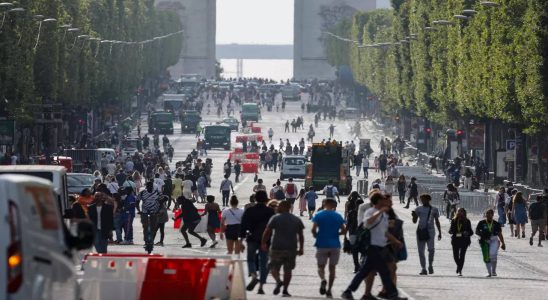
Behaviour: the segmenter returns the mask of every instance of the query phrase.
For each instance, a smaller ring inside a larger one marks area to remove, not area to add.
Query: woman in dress
[[[204,172],[201,172],[199,177],[196,182],[198,196],[200,197],[200,201],[203,202],[207,201],[206,200],[207,194],[207,180],[206,176]]]
[[[455,216],[451,221],[450,229],[448,234],[451,234],[451,242],[453,251],[453,255],[455,262],[457,265],[456,273],[460,276],[462,276],[462,271],[465,259],[466,252],[471,243],[470,237],[473,233],[470,220],[467,217],[465,208],[460,207]]]
[[[138,193],[139,193],[142,187],[142,179],[141,174],[137,171],[135,171],[132,175],[133,181],[135,185],[135,192]]]
[[[499,223],[493,219],[494,213],[494,209],[488,209],[485,214],[485,219],[479,222],[476,228],[476,234],[480,237],[479,241],[483,257],[488,273],[486,277],[497,276],[496,270],[497,264],[497,256],[499,247],[504,250],[506,249],[501,227]]]
[[[182,186],[183,182],[180,174],[176,173],[175,176],[175,177],[172,181],[173,190],[172,191],[172,198],[174,199],[178,199],[182,194]]]
[[[216,197],[209,195],[205,198],[207,202],[205,206],[203,216],[207,214],[208,218],[207,223],[207,232],[212,241],[210,248],[214,248],[218,243],[216,240],[216,235],[215,231],[220,228],[219,214],[221,210],[218,204],[214,202]]]
[[[402,174],[401,173],[397,182],[397,189],[399,197],[400,204],[405,204],[406,187],[407,187],[405,176]]]
[[[512,200],[513,204],[513,216],[516,229],[515,235],[520,239],[520,228],[521,230],[521,238],[525,238],[525,225],[528,221],[527,212],[527,204],[525,199],[523,196],[522,192],[517,192],[515,196],[514,196]]]
[[[242,251],[242,246],[239,240],[241,222],[244,210],[237,207],[239,203],[237,196],[233,195],[230,200],[230,208],[223,210],[221,218],[221,231],[220,236],[221,240],[226,239],[227,248],[228,254],[238,254]]]
[[[300,216],[302,217],[304,212],[306,212],[307,208],[306,209],[307,203],[305,197],[304,198],[305,193],[305,189],[301,189],[297,198],[297,200],[299,204]]]

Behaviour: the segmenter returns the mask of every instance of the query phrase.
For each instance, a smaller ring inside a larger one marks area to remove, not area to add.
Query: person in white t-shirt
[[[158,173],[155,174],[154,185],[154,191],[155,189],[158,193],[163,194],[163,188],[165,184],[164,182],[165,181],[160,178],[160,174]]]
[[[364,174],[364,176],[367,180],[368,176],[368,172],[370,164],[369,160],[365,155],[362,160],[362,166]]]
[[[291,204],[290,213],[293,213],[293,208],[295,201],[299,194],[299,188],[297,184],[293,182],[293,178],[289,178],[287,183],[284,188],[286,201],[287,200]]]
[[[241,223],[244,210],[238,207],[239,202],[237,196],[233,195],[230,200],[230,208],[223,210],[221,216],[221,231],[220,238],[222,239],[226,238],[226,241],[228,254],[240,254],[242,246],[239,240],[239,238]]]
[[[189,178],[189,176],[185,176],[185,179],[182,184],[182,193],[183,197],[187,199],[192,200],[194,199],[192,188],[194,184],[193,183]]]

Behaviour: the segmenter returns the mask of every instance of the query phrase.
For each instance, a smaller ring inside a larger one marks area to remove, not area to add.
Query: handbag
[[[396,254],[398,262],[399,261],[403,261],[407,260],[408,254],[406,246],[405,239],[402,237],[401,241],[403,246],[398,250]]]
[[[429,218],[431,213],[432,207],[430,207],[426,221],[426,227],[422,228],[417,228],[417,237],[419,241],[426,241],[430,239],[430,235],[428,227]]]
[[[169,219],[167,208],[162,204],[159,211],[158,216],[158,222],[161,223],[167,223]]]

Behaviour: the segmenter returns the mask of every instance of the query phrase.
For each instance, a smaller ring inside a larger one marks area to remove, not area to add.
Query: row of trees
[[[178,16],[175,12],[157,11],[152,0],[19,0],[12,8],[0,8],[0,15],[5,12],[5,20],[0,32],[0,95],[1,105],[20,122],[28,123],[32,121],[31,107],[43,103],[58,103],[71,107],[77,106],[91,108],[109,104],[123,107],[145,78],[156,76],[179,59],[183,37],[179,34],[163,38],[154,38],[180,31],[182,27]],[[134,43],[116,43],[102,42],[94,39],[125,41]],[[42,18],[36,15],[41,15],[45,18],[55,18],[56,22],[39,22]],[[24,12],[11,12],[7,10],[16,7],[25,8]],[[69,30],[65,24],[80,31]],[[91,40],[81,35],[88,35]],[[41,37],[36,44],[39,33]]]
[[[329,59],[334,65],[349,64],[357,81],[366,86],[381,99],[385,111],[393,114],[402,109],[426,118],[435,123],[446,125],[469,119],[493,119],[520,127],[530,134],[538,133],[548,128],[548,7],[544,0],[498,0],[499,7],[489,7],[472,0],[392,0],[393,10],[379,10],[359,13],[354,16],[350,26],[346,20],[334,29],[337,35],[357,41],[362,47],[333,38],[329,38],[327,48]],[[476,12],[468,12],[469,19],[458,19],[453,15],[461,15],[466,8]],[[443,25],[439,20],[447,20],[452,23]],[[368,46],[380,43],[392,43],[373,47]]]

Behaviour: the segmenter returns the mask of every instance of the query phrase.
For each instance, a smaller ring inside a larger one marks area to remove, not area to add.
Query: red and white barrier
[[[82,285],[83,299],[99,300],[110,299],[116,300],[135,299],[145,300],[162,299],[170,300],[181,299],[195,300],[216,299],[225,299],[246,300],[246,293],[242,261],[233,260],[229,257],[204,258],[206,257],[145,256],[137,254],[134,258],[129,254],[121,256],[114,255],[110,256],[88,256],[85,265]]]

